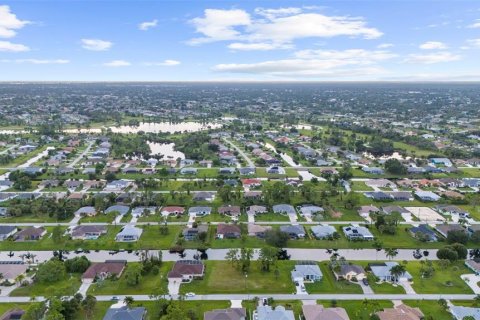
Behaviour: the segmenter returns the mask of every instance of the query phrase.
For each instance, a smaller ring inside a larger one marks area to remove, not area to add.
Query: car
[[[306,289],[304,285],[300,285],[302,286],[300,287],[302,292],[306,292]]]
[[[264,306],[268,305],[268,299],[266,298],[262,298],[262,305]]]
[[[367,279],[365,277],[363,280],[362,278],[362,283],[366,286],[370,285],[369,284]]]
[[[185,296],[191,298],[191,297],[195,297],[195,293],[191,292],[189,292],[185,294]]]
[[[119,298],[116,296],[114,296],[109,300],[114,301],[119,301]]]

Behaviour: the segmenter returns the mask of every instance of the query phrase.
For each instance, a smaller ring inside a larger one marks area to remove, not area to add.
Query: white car
[[[191,292],[188,293],[187,294],[186,292],[185,297],[190,298],[195,297],[195,293]]]

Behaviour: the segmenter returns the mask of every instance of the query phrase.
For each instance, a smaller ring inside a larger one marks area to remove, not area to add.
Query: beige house
[[[400,319],[405,320],[418,320],[423,319],[424,315],[419,308],[413,308],[402,304],[393,308],[388,308],[383,310],[376,313],[380,320],[396,320]]]
[[[332,320],[348,320],[350,319],[345,309],[337,307],[333,308],[324,308],[323,305],[303,305],[302,310],[305,320],[321,320],[325,319]]]

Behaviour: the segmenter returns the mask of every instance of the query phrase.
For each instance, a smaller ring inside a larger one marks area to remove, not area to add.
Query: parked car
[[[370,285],[369,284],[368,280],[365,278],[363,279],[362,280],[363,284],[366,286]]]
[[[195,297],[195,293],[191,292],[187,293],[184,295],[189,298],[194,297]]]

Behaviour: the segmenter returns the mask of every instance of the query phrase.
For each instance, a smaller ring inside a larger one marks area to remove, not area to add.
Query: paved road
[[[247,163],[247,166],[250,167],[255,168],[255,164],[254,163],[244,151],[242,150],[232,142],[226,138],[223,138],[223,140],[236,150],[244,159]]]
[[[98,252],[94,251],[87,253],[76,253],[72,251],[65,256],[71,258],[78,256],[85,256],[90,260],[94,262],[102,262],[106,260],[125,260],[129,262],[137,262],[141,259],[135,250],[130,253],[126,251],[121,251],[115,254],[110,254],[114,251],[106,250],[99,250]],[[384,251],[377,251],[374,249],[340,249],[334,252],[346,258],[346,260],[372,261],[379,260],[384,261],[388,259]],[[288,253],[294,261],[312,260],[317,261],[329,261],[333,251],[327,251],[327,249],[314,249],[286,248]],[[53,251],[15,251],[13,257],[8,257],[9,251],[0,251],[0,261],[20,261],[22,255],[29,254],[35,255],[35,263],[50,260],[53,256]],[[183,258],[176,254],[169,253],[168,250],[161,250],[164,261],[176,261],[184,259],[192,259],[197,252],[195,249],[189,249],[184,251],[185,257]],[[229,249],[209,249],[206,251],[209,260],[216,261],[224,261],[227,253]],[[405,260],[409,261],[418,260],[413,257],[413,249],[400,249],[394,260],[402,261]],[[437,260],[436,254],[437,249],[428,249],[428,260]],[[254,249],[254,255],[252,260],[258,260],[260,249]],[[148,252],[157,254],[160,250],[150,250]]]
[[[249,300],[255,297],[271,297],[275,300],[329,300],[373,300],[432,300],[436,301],[440,299],[453,300],[473,300],[476,296],[472,294],[384,294],[311,294],[307,295],[285,294],[211,294],[207,295],[199,295],[185,299],[199,301],[205,300],[209,301],[230,300]],[[0,297],[0,303],[14,303],[31,302],[31,297]],[[147,301],[154,300],[157,298],[149,295],[131,295],[135,301]],[[113,295],[96,295],[97,301],[111,301]],[[170,296],[166,295],[165,298],[170,299],[170,297],[177,300],[180,296],[174,295]],[[43,301],[46,297],[38,296],[34,301]],[[124,301],[125,295],[117,295],[120,301]]]
[[[96,142],[93,140],[91,141],[90,141],[87,147],[81,154],[77,156],[77,158],[68,165],[67,166],[67,167],[72,168],[80,161],[82,160],[84,156],[88,153],[94,144]]]

